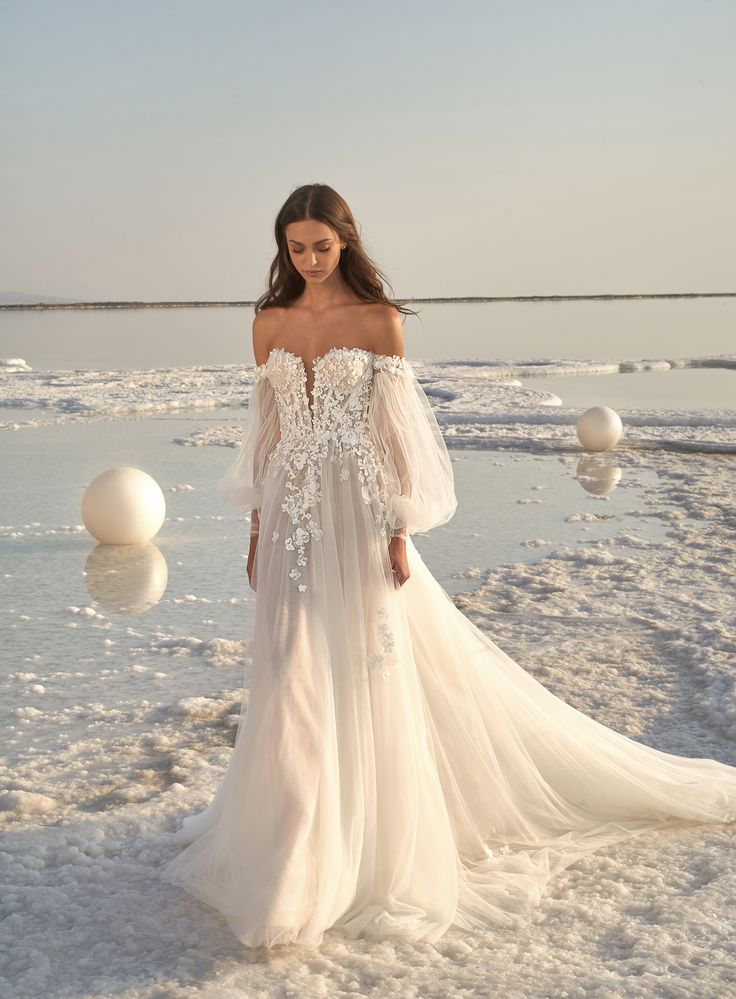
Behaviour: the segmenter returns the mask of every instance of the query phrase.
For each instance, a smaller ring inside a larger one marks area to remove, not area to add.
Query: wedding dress
[[[207,809],[185,819],[174,841],[189,844],[167,864],[162,877],[223,913],[237,939],[250,946],[295,942],[316,947],[330,927],[345,935],[437,940],[450,926],[472,931],[517,924],[537,905],[549,878],[587,853],[642,833],[690,822],[736,821],[736,769],[711,759],[681,757],[656,750],[609,729],[552,694],[461,613],[424,563],[410,536],[449,521],[457,507],[451,463],[436,418],[409,360],[355,347],[335,347],[314,361],[311,399],[304,359],[279,346],[254,371],[242,446],[217,487],[221,496],[243,513],[257,510],[260,530],[255,559],[256,603],[249,696],[243,705],[232,757]],[[394,583],[387,542],[395,534],[405,534],[410,577],[401,588]]]

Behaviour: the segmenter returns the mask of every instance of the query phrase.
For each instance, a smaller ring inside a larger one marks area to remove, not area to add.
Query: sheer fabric
[[[280,436],[280,426],[276,398],[272,384],[265,376],[265,365],[256,368],[250,392],[241,444],[237,456],[218,484],[217,491],[230,505],[243,514],[258,510],[262,502],[262,485],[266,462]],[[254,519],[257,524],[257,514]]]
[[[380,374],[375,376],[368,413],[368,429],[378,451],[387,483],[389,502],[387,513],[389,532],[392,536],[425,532],[450,520],[457,507],[451,463],[435,416],[428,399],[406,358],[390,359],[379,368]]]
[[[451,927],[472,931],[517,924],[538,904],[549,878],[587,853],[648,831],[695,822],[728,822],[736,820],[736,769],[714,760],[667,755],[607,728],[554,696],[461,613],[425,565],[410,535],[447,521],[456,507],[451,463],[431,408],[408,359],[337,347],[314,362],[314,408],[310,407],[303,360],[278,347],[255,372],[244,441],[219,490],[240,512],[257,512],[259,536],[255,559],[257,594],[250,687],[228,766],[207,809],[184,819],[175,841],[186,845],[161,875],[223,913],[237,939],[250,946],[295,942],[317,947],[326,933],[435,941]],[[404,531],[411,576],[401,589],[394,585],[388,551],[389,536]]]

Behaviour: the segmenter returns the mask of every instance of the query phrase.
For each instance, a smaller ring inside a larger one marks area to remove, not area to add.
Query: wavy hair
[[[345,282],[360,300],[390,305],[405,315],[417,315],[415,311],[397,303],[387,296],[384,285],[394,294],[387,278],[370,259],[363,248],[354,217],[347,203],[334,189],[325,184],[315,183],[301,186],[291,193],[279,211],[275,223],[275,238],[278,250],[269,270],[268,289],[256,302],[254,311],[276,307],[287,307],[303,292],[305,280],[294,267],[288,249],[285,231],[289,223],[307,220],[315,220],[327,224],[346,245],[341,254],[338,265]]]

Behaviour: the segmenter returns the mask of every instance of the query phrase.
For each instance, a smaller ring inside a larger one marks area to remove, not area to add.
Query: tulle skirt
[[[642,833],[694,822],[728,822],[736,820],[736,769],[711,759],[679,757],[650,748],[596,722],[547,690],[466,618],[431,574],[409,537],[406,545],[411,576],[401,589],[394,585],[386,538],[354,472],[326,459],[322,467],[320,501],[313,509],[315,532],[300,550],[293,546],[294,525],[282,506],[288,488],[286,470],[272,462],[266,471],[255,572],[257,594],[250,687],[230,761],[207,809],[185,819],[174,840],[187,845],[164,868],[161,876],[222,913],[239,941],[249,946],[289,943],[317,946],[330,928],[343,935],[435,941],[452,926],[469,932],[518,924],[538,905],[548,879],[588,853]]]

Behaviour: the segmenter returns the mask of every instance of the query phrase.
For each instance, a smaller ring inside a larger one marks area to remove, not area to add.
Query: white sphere
[[[166,502],[161,488],[153,478],[138,468],[126,466],[118,466],[101,473],[86,488],[82,499],[81,510],[82,519],[89,533],[102,543],[124,545],[145,543],[155,536],[164,521],[166,513]]]
[[[622,422],[618,414],[612,409],[606,406],[596,406],[588,409],[579,417],[576,427],[578,439],[587,451],[605,451],[617,443],[622,434]]]

